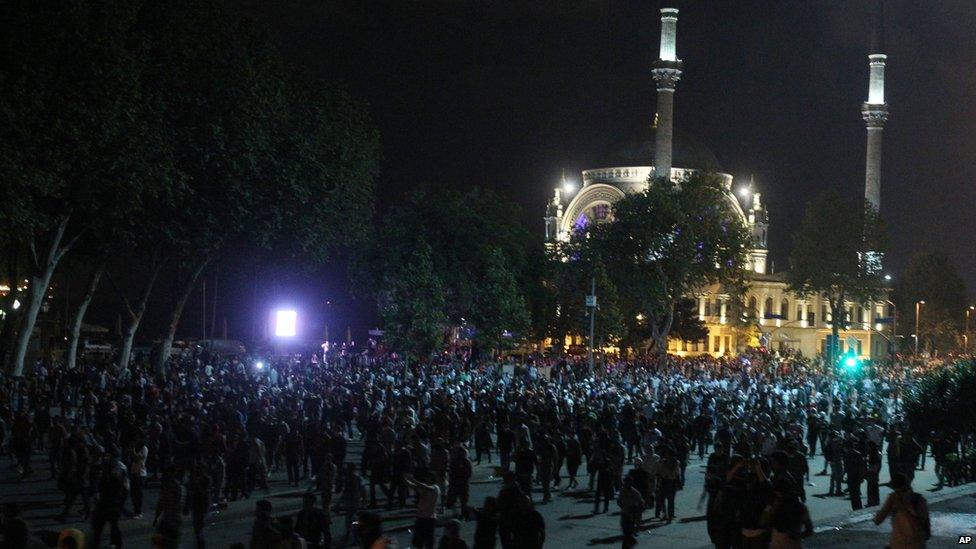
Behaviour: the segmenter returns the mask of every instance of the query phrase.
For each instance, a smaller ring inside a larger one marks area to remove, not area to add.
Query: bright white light
[[[875,330],[880,332],[882,329],[882,324],[880,323],[876,323],[875,326]]]
[[[264,366],[264,363],[260,361],[259,361],[255,363],[255,368],[258,370],[263,370]]]
[[[297,331],[297,312],[293,310],[280,310],[276,312],[275,327],[275,336],[282,337],[292,337],[296,335]]]
[[[886,281],[890,281],[892,280],[892,276],[890,274],[887,274],[883,276]]]
[[[562,192],[567,195],[572,194],[576,189],[575,185],[571,181],[564,180],[562,186]]]
[[[739,189],[739,193],[742,198],[746,199],[750,196],[751,192],[749,188],[747,187],[743,187]]]
[[[13,303],[13,309],[16,310],[21,306],[21,302],[20,304],[19,300],[15,299]]]

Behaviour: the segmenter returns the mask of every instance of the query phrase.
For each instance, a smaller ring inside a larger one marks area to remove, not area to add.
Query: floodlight
[[[297,333],[297,312],[294,310],[278,310],[275,314],[275,329],[274,334],[278,337],[294,337]]]

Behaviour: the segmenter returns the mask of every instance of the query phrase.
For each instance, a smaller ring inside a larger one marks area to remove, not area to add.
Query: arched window
[[[782,299],[780,309],[780,314],[783,320],[788,320],[789,316],[789,303],[787,299]]]
[[[755,296],[751,296],[749,300],[748,307],[748,315],[752,318],[757,318],[757,300]]]
[[[773,300],[771,297],[767,297],[764,303],[764,309],[763,316],[768,317],[774,313],[773,308]]]

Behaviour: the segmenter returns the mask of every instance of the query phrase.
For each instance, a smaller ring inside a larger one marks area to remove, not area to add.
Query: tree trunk
[[[126,302],[129,318],[123,333],[118,365],[120,370],[128,368],[131,358],[131,353],[134,341],[134,337],[141,322],[141,320],[146,310],[149,298],[162,265],[158,255],[154,255],[150,275],[146,282],[134,307],[128,307],[128,302]]]
[[[209,259],[205,259],[198,264],[193,270],[188,278],[185,282],[181,291],[174,303],[167,331],[159,345],[157,356],[155,358],[155,368],[157,376],[161,378],[165,375],[166,364],[171,350],[177,328],[185,305],[201,273],[209,261]]]
[[[65,216],[57,227],[48,245],[46,256],[42,258],[37,257],[36,248],[32,247],[34,254],[34,266],[29,282],[27,303],[23,304],[24,312],[19,332],[17,336],[13,353],[13,360],[10,374],[14,377],[19,377],[23,375],[25,361],[30,341],[38,315],[55,270],[60,260],[70,247],[73,242],[64,247],[61,246],[69,218]]]
[[[69,342],[65,362],[65,369],[70,370],[75,369],[77,358],[77,352],[81,334],[81,330],[84,317],[96,291],[105,268],[105,262],[103,261],[94,269],[90,277],[81,301],[78,306],[72,319],[69,330]]]

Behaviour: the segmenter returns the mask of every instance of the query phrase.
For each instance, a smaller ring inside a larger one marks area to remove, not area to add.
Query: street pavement
[[[618,508],[612,503],[608,514],[593,514],[592,500],[586,490],[564,490],[564,486],[555,489],[551,503],[541,504],[541,490],[537,489],[532,495],[547,524],[547,546],[560,548],[616,546],[621,543]],[[818,533],[804,543],[811,547],[883,547],[887,539],[887,526],[875,527],[870,520],[876,508],[851,513],[849,499],[826,496],[829,477],[813,475],[807,489],[807,503]],[[646,519],[637,542],[643,547],[696,548],[710,546],[706,530],[704,511],[697,506],[702,493],[705,462],[694,455],[688,464],[685,487],[676,497],[676,520],[670,524]],[[57,521],[63,497],[49,477],[45,459],[37,453],[34,459],[35,472],[30,478],[18,481],[16,471],[4,467],[0,479],[0,502],[17,502],[35,533],[55,532],[67,526],[88,530],[80,515],[76,514],[66,524]],[[288,486],[283,471],[272,474],[269,493],[255,492],[248,501],[230,502],[226,508],[209,516],[206,529],[207,547],[223,548],[249,539],[254,501],[263,498],[271,500],[276,514],[294,513],[301,506],[301,493],[311,485],[306,481],[298,488]],[[950,540],[955,544],[959,535],[975,535],[976,517],[973,513],[975,485],[934,490],[933,460],[928,458],[925,470],[917,473],[913,486],[929,500],[933,514],[933,547]],[[158,494],[158,483],[147,488],[143,519],[124,519],[121,524],[126,547],[150,547],[151,522]],[[412,509],[385,511],[385,500],[380,498],[380,510],[386,531],[399,542],[400,548],[409,547],[413,518]],[[496,495],[501,484],[497,468],[485,463],[476,467],[471,487],[471,505],[480,506],[486,496]],[[332,531],[337,547],[344,535],[344,518],[340,511],[335,511]],[[193,547],[191,527],[187,516],[183,528],[183,547]],[[462,537],[470,542],[473,538],[475,522],[462,522]],[[350,444],[349,460],[358,462],[362,444],[355,441]],[[823,457],[810,459],[810,469],[815,473],[822,469]],[[889,490],[882,486],[882,503]],[[882,480],[888,479],[887,470],[882,470]],[[580,478],[581,487],[586,488],[586,478]],[[450,510],[442,519],[454,517]]]

